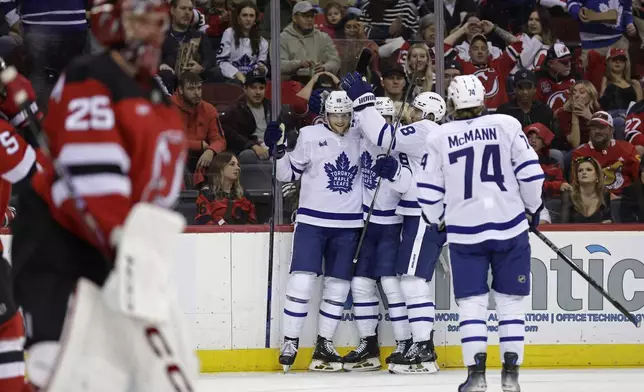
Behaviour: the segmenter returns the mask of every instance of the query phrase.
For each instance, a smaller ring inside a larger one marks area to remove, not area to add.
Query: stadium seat
[[[267,161],[254,164],[243,164],[242,169],[242,173],[240,179],[242,188],[253,198],[270,196],[272,184],[272,162]]]
[[[205,101],[210,103],[215,106],[219,106],[228,105],[236,101],[243,93],[242,87],[235,84],[227,83],[204,83],[202,86],[202,99]]]
[[[175,206],[175,210],[183,215],[186,219],[189,225],[194,224],[194,219],[196,215],[196,202],[198,194],[198,190],[182,190],[180,193],[177,205]]]

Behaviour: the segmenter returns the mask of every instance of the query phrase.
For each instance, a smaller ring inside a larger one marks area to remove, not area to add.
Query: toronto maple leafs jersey
[[[398,152],[400,160],[409,162],[412,173],[422,170],[426,164],[427,159],[425,142],[428,134],[439,129],[439,125],[426,119],[412,124],[399,128],[395,135],[392,151]],[[387,149],[394,135],[393,125],[387,123],[374,107],[368,107],[355,114],[357,123],[368,140],[380,147]],[[417,187],[413,177],[408,191],[403,195],[396,210],[397,214],[405,216],[421,216],[421,209],[418,203]]]
[[[427,139],[427,149],[428,155],[426,169],[417,175],[420,203],[424,214],[431,223],[438,223],[444,218],[447,231],[447,239],[450,243],[473,244],[492,239],[500,240],[513,238],[528,229],[525,211],[535,212],[542,203],[541,196],[544,177],[537,155],[528,142],[520,123],[512,117],[500,114],[493,114],[466,120],[455,121],[441,125],[439,130],[429,135]]]
[[[216,58],[217,64],[220,68],[223,76],[227,78],[232,79],[237,72],[241,72],[244,75],[256,68],[259,63],[263,64],[266,68],[269,45],[266,39],[260,38],[259,52],[253,55],[250,39],[245,37],[240,37],[238,47],[235,43],[235,33],[233,28],[227,28],[223,34]]]
[[[412,183],[412,174],[408,163],[404,158],[401,160],[398,153],[393,152],[392,156],[398,160],[398,173],[396,173],[396,180],[393,182],[387,179],[382,179],[381,185],[374,205],[374,209],[369,222],[386,225],[402,223],[403,217],[396,213],[396,209],[401,199],[402,195],[408,191]],[[386,148],[379,147],[370,141],[361,133],[361,154],[360,158],[363,187],[363,205],[364,217],[366,218],[373,199],[379,178],[373,169],[377,159],[386,156]]]
[[[301,128],[296,148],[277,161],[277,180],[285,182],[291,182],[301,178],[301,186],[296,221],[316,226],[349,228],[362,227],[363,223],[361,174],[360,169],[360,131],[353,127],[343,136],[338,135],[322,124]]]

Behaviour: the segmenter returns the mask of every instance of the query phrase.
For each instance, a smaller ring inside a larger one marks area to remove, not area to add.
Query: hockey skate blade
[[[292,365],[282,365],[284,375],[285,373],[286,375],[289,371]]]
[[[343,363],[339,362],[326,362],[319,360],[312,360],[312,361],[309,367],[309,371],[324,372],[337,372],[343,370]]]
[[[342,368],[346,371],[360,372],[375,371],[379,371],[381,368],[381,363],[379,358],[369,358],[356,363],[344,363]]]
[[[395,374],[430,374],[437,373],[439,369],[438,365],[434,362],[423,362],[425,363],[406,365],[408,364],[390,364],[389,372]]]

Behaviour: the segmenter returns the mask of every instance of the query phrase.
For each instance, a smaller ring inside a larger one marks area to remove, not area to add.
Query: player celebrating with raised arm
[[[428,284],[431,279],[445,239],[445,233],[439,231],[437,225],[428,226],[420,218],[421,210],[418,204],[417,187],[414,181],[408,191],[403,196],[395,212],[404,217],[401,239],[397,258],[396,273],[401,276],[400,286],[406,307],[413,340],[411,347],[405,347],[405,341],[397,341],[397,348],[389,359],[390,371],[397,373],[435,373],[438,369],[432,336],[435,312],[434,295]],[[413,173],[423,169],[427,160],[424,142],[428,134],[439,129],[438,121],[442,120],[446,112],[445,102],[438,94],[428,92],[420,94],[414,99],[412,117],[420,121],[394,131],[394,126],[387,123],[374,107],[376,98],[371,92],[371,86],[363,80],[358,72],[343,77],[342,86],[353,101],[357,125],[368,139],[377,146],[387,148],[395,137],[392,151],[399,152],[400,161],[408,161]]]
[[[530,264],[531,260],[528,227],[537,227],[539,220],[539,213],[543,207],[541,198],[544,175],[537,156],[525,136],[520,123],[512,117],[500,114],[484,115],[485,89],[475,75],[456,76],[448,88],[448,107],[453,108],[455,121],[442,125],[440,129],[427,137],[428,160],[425,169],[417,178],[424,217],[431,223],[445,223],[449,245],[455,297],[459,308],[459,314],[463,360],[468,369],[468,378],[459,387],[459,392],[485,392],[487,387],[485,376],[487,343],[488,271],[492,267],[492,294],[497,306],[501,358],[503,362],[502,377],[502,391],[507,392],[519,392],[518,373],[524,354],[524,327],[526,300],[530,290]]]
[[[169,8],[166,0],[95,0],[91,13],[93,34],[107,51],[74,59],[57,82],[49,101],[49,110],[42,123],[47,139],[50,158],[32,178],[32,187],[19,196],[19,213],[12,226],[12,255],[16,301],[24,310],[27,329],[27,371],[33,388],[56,392],[75,392],[104,389],[107,384],[111,391],[195,391],[194,382],[198,374],[198,361],[186,333],[170,277],[172,244],[185,225],[185,220],[170,209],[176,201],[182,182],[186,150],[182,120],[153,77],[158,67],[161,46],[169,24]],[[8,95],[19,102],[23,95],[9,82]],[[3,84],[13,79],[8,70],[2,73]]]
[[[270,150],[276,149],[277,169],[277,180],[291,182],[301,178],[301,187],[294,234],[290,276],[287,286],[283,326],[284,338],[279,359],[286,372],[294,363],[299,345],[299,338],[308,310],[317,276],[324,274],[322,301],[319,311],[318,337],[309,370],[330,372],[342,370],[343,366],[342,359],[334,347],[332,339],[340,321],[349,290],[352,276],[353,258],[363,224],[362,203],[362,189],[360,167],[360,132],[352,127],[352,105],[344,91],[332,91],[325,101],[325,123],[302,128],[294,151],[286,152],[282,127],[274,122],[269,123],[263,139]]]
[[[412,182],[412,174],[407,161],[399,160],[392,155],[386,156],[386,149],[378,147],[361,134],[361,165],[363,185],[363,207],[366,219],[368,208],[372,203],[379,176],[384,179],[376,199],[373,212],[364,237],[356,265],[355,275],[351,282],[351,289],[356,323],[360,338],[360,344],[343,358],[344,369],[357,371],[380,370],[378,338],[376,331],[378,323],[379,307],[376,279],[380,280],[388,302],[395,340],[406,343],[406,347],[411,344],[411,333],[403,296],[400,287],[400,281],[395,272],[397,253],[399,248],[403,217],[396,214],[396,208],[403,194],[407,192]],[[388,123],[392,123],[395,110],[394,102],[389,97],[378,97],[375,106]]]

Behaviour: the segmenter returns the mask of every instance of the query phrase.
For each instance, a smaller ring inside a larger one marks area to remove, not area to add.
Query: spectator
[[[448,60],[446,59],[444,63],[444,83],[445,91],[443,96],[447,96],[447,89],[454,78],[463,74],[463,70],[459,62],[455,60]]]
[[[214,51],[219,49],[222,37],[225,30],[230,27],[231,19],[231,11],[227,0],[205,0],[199,7],[199,9],[204,15],[208,27],[206,33],[212,49]]]
[[[572,167],[572,191],[563,193],[561,223],[611,223],[611,212],[605,199],[605,190],[603,176],[599,163],[594,159],[590,157],[582,157],[575,160]]]
[[[326,34],[315,29],[313,24],[314,16],[317,11],[307,0],[299,2],[294,6],[292,16],[292,23],[288,25],[280,35],[280,49],[281,71],[283,76],[299,79],[305,84],[314,73],[323,71],[336,72],[340,69],[340,62],[337,51],[330,37]]]
[[[307,124],[320,124],[324,122],[324,103],[329,92],[339,89],[340,79],[330,72],[322,72],[314,75],[309,82],[302,89],[297,95],[302,98],[308,101],[308,113]]]
[[[232,26],[226,29],[223,34],[216,61],[222,76],[227,80],[234,80],[243,85],[245,80],[245,74],[257,67],[263,74],[267,72],[268,51],[269,47],[267,40],[260,36],[257,22],[258,10],[253,1],[243,1],[235,7],[232,17]]]
[[[215,156],[208,169],[208,184],[201,189],[196,201],[197,207],[197,213],[194,223],[203,225],[244,224],[252,224],[257,223],[255,207],[240,185],[240,179],[241,169],[236,156],[228,152],[224,152]]]
[[[300,0],[280,0],[280,31],[282,31],[290,24],[292,16],[293,9],[294,5]],[[261,24],[261,36],[270,41],[271,37],[271,15],[272,1],[266,1]]]
[[[338,38],[342,35],[342,31],[344,27],[342,23],[341,23],[346,14],[345,9],[339,2],[335,1],[329,1],[323,9],[324,13],[325,22],[319,30],[326,33],[333,39]]]
[[[209,79],[208,74],[214,66],[211,44],[204,38],[204,34],[191,26],[193,14],[193,5],[192,0],[171,0],[171,26],[166,36],[162,49],[161,64],[159,68],[159,75],[170,93],[174,92],[176,85],[176,81],[180,79],[183,72],[191,72],[199,75],[204,79]]]
[[[476,2],[472,0],[444,0],[443,13],[445,24],[445,30],[450,32],[459,27],[466,16],[476,12],[477,8]],[[431,12],[435,12],[434,5],[434,1],[426,2]],[[431,47],[432,45],[427,44]]]
[[[524,27],[524,32],[519,37],[523,44],[523,49],[521,55],[521,64],[524,68],[531,69],[539,69],[546,57],[548,49],[558,41],[552,27],[552,20],[549,11],[543,7],[539,7],[530,13],[527,24]]]
[[[632,10],[633,14],[633,21],[639,33],[640,41],[640,49],[644,49],[644,0],[633,0],[633,6]]]
[[[460,61],[465,74],[475,74],[481,81],[486,90],[486,95],[485,106],[491,111],[495,111],[499,106],[508,101],[506,86],[506,77],[514,67],[517,61],[521,48],[521,42],[514,36],[515,44],[507,47],[505,52],[499,57],[495,59],[490,55],[487,38],[484,35],[480,34],[472,38],[469,48],[469,61],[460,58],[460,55],[455,58]],[[446,44],[451,45],[453,41],[451,36],[445,39]]]
[[[340,71],[337,75],[344,75],[349,72],[352,72],[356,70],[359,57],[365,48],[371,51],[372,57],[368,68],[373,73],[379,74],[379,48],[375,42],[367,39],[363,25],[355,14],[347,14],[340,23],[342,28],[337,34],[337,38],[335,43],[340,59],[342,59]]]
[[[375,94],[378,96],[385,96],[391,98],[396,108],[396,112],[398,113],[405,97],[405,88],[407,85],[405,70],[400,64],[393,64],[383,70],[381,85],[382,89]],[[411,102],[414,99],[409,96],[407,104]]]
[[[637,103],[630,108],[626,119],[625,130],[625,139],[634,145],[640,157],[644,156],[644,100]]]
[[[612,218],[613,222],[631,222],[636,221],[637,206],[640,198],[637,194],[640,189],[639,182],[639,157],[633,145],[625,141],[613,139],[613,117],[608,113],[601,110],[593,114],[590,123],[590,142],[573,151],[572,160],[582,157],[590,157],[596,159],[604,173],[604,183],[610,194]],[[631,187],[632,183],[637,186]]]
[[[214,156],[226,150],[226,140],[219,121],[219,116],[215,107],[209,103],[202,100],[202,84],[199,76],[191,72],[186,72],[182,74],[179,86],[172,99],[179,109],[183,117],[189,153],[187,164],[188,172],[193,173],[208,168]],[[195,185],[201,181],[200,177],[194,180]]]
[[[536,77],[534,73],[527,69],[520,69],[514,76],[513,80],[516,96],[513,100],[502,105],[497,109],[497,113],[510,115],[515,118],[521,123],[523,127],[536,122],[543,123],[549,130],[554,128],[553,123],[554,115],[551,109],[545,104],[539,101],[535,100],[536,92]]]
[[[3,1],[0,1],[0,12],[4,16],[4,20],[7,28],[3,27],[2,35],[0,38],[0,58],[7,59],[15,49],[23,44],[23,33],[22,24],[16,8],[16,3],[12,0],[7,0]]]
[[[454,47],[459,57],[465,61],[470,61],[470,45],[473,38],[478,35],[486,35],[496,28],[494,24],[488,21],[481,21],[475,13],[471,13],[466,15],[461,26],[457,29],[451,32],[445,40],[446,43]],[[499,58],[503,52],[499,47],[495,46],[485,38],[488,46],[488,53],[495,59]],[[506,38],[511,37],[517,39],[512,34],[504,30],[499,29]],[[465,37],[464,41],[459,45],[455,45],[461,38]]]
[[[576,148],[580,145],[589,141],[590,130],[589,123],[594,113],[600,110],[597,91],[593,85],[587,81],[577,81],[571,89],[571,98],[566,101],[564,105],[555,112],[555,118],[559,125],[560,136],[565,137],[560,148],[563,150],[568,150]]]
[[[608,51],[605,74],[602,81],[599,101],[603,109],[607,111],[620,111],[624,114],[632,102],[637,102],[643,100],[642,88],[638,80],[631,79],[631,68],[629,58],[627,52],[623,49],[613,48]]]
[[[28,72],[28,77],[32,84],[37,97],[37,103],[41,110],[46,112],[47,102],[54,85],[62,72],[73,59],[82,54],[86,44],[88,27],[86,16],[86,0],[53,1],[23,0],[20,4],[20,13],[24,30],[24,41],[31,66]]]
[[[406,40],[411,39],[413,34],[419,30],[419,18],[416,5],[410,0],[385,0],[377,1],[365,0],[361,6],[362,14],[359,19],[365,23],[367,32],[369,38],[377,43],[382,43],[388,38],[402,37]]]
[[[575,83],[575,79],[571,71],[571,53],[567,46],[562,43],[555,43],[547,52],[545,58],[541,64],[537,73],[537,90],[536,99],[547,104],[555,113],[566,101],[568,92]]]
[[[422,92],[432,91],[434,82],[434,76],[429,49],[424,43],[418,43],[412,45],[409,50],[409,54],[405,66],[406,74],[416,79],[416,86],[414,91],[410,92],[410,96],[412,99]]]
[[[385,44],[379,47],[378,52],[381,58],[388,58],[393,57],[395,61],[404,66],[406,65],[410,47],[415,42],[411,41],[407,41],[402,37],[396,37],[398,38],[388,40]],[[435,29],[434,24],[435,14],[427,14],[420,19],[420,22],[418,38],[415,43],[425,43],[429,50],[429,54],[432,65],[435,65]]]
[[[620,48],[628,50],[628,39],[622,34],[626,33],[631,36],[635,36],[636,29],[633,23],[632,8],[632,0],[567,0],[568,12],[573,18],[578,20],[580,25],[580,34],[582,49],[582,64],[585,69],[587,62],[587,55],[589,50],[594,50],[605,56],[610,48]]]

